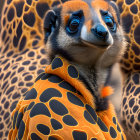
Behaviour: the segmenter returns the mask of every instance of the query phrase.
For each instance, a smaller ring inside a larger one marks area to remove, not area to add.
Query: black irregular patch
[[[58,130],[62,128],[62,124],[58,121],[54,119],[51,119],[51,124],[54,130]]]
[[[133,44],[132,47],[133,52],[134,50],[135,55],[139,56],[140,54],[140,53],[139,49],[137,45]]]
[[[21,51],[25,48],[26,42],[26,38],[27,37],[23,36],[20,43],[19,47],[19,51]]]
[[[16,12],[18,17],[21,17],[23,10],[24,2],[20,1],[21,2],[17,3],[14,4],[16,8]]]
[[[45,90],[40,96],[40,101],[43,102],[48,102],[51,98],[56,97],[62,97],[62,95],[57,89],[53,88],[49,88]]]
[[[140,130],[140,124],[136,123],[135,126],[136,131],[139,132]]]
[[[31,110],[30,113],[30,117],[33,117],[37,115],[44,115],[50,117],[51,117],[51,115],[47,107],[48,106],[46,106],[42,103],[38,103],[35,105],[34,106]]]
[[[13,129],[15,129],[16,122],[18,113],[18,111],[16,111],[14,115],[13,122]]]
[[[18,102],[19,101],[14,101],[10,107],[10,112],[12,112],[15,108]]]
[[[46,74],[46,72],[45,74],[44,72],[40,74],[35,80],[36,83],[40,78]]]
[[[129,107],[132,107],[134,105],[135,101],[135,99],[133,97],[129,102]]]
[[[4,42],[4,40],[6,36],[6,32],[5,30],[2,34],[2,39]]]
[[[84,107],[84,105],[82,101],[76,96],[72,93],[71,92],[67,92],[67,97],[70,102],[76,105]]]
[[[49,135],[50,133],[50,128],[47,126],[43,124],[38,124],[37,126],[37,130],[41,133],[45,135]]]
[[[52,82],[53,83],[58,83],[62,82],[62,79],[59,77],[55,75],[51,75],[48,79],[48,81]]]
[[[52,63],[52,68],[53,70],[59,68],[63,66],[63,63],[61,59],[59,58],[55,58]]]
[[[26,97],[23,99],[26,100],[36,99],[37,95],[37,92],[35,88],[32,88],[31,90],[27,92]]]
[[[29,110],[34,106],[35,102],[32,102],[28,105],[27,110]]]
[[[84,116],[87,121],[93,124],[96,124],[94,120],[91,116],[87,111],[84,111]]]
[[[104,123],[99,117],[97,122],[101,130],[105,132],[108,132],[108,129]]]
[[[23,117],[23,113],[21,111],[18,115],[16,125],[17,129],[18,129],[21,121]]]
[[[84,132],[77,131],[73,131],[72,133],[74,140],[87,140],[87,134]]]
[[[48,140],[59,140],[57,138],[53,136],[49,136]]]
[[[58,1],[54,1],[52,5],[52,7],[59,5],[61,3]]]
[[[139,44],[140,44],[139,34],[140,32],[140,25],[139,23],[135,29],[134,34],[135,41]],[[139,53],[140,55],[140,52]]]
[[[116,125],[116,118],[114,116],[112,119],[114,124]]]
[[[41,18],[43,18],[47,10],[49,10],[49,7],[47,3],[45,3],[41,2],[43,3],[39,3],[36,5],[36,9],[38,14]]]
[[[138,9],[137,5],[133,4],[135,5],[132,5],[130,9],[132,13],[137,14],[138,10]]]
[[[97,122],[97,115],[95,111],[90,105],[86,104],[86,108],[87,110],[96,122]]]
[[[138,104],[137,106],[136,104],[133,108],[133,113],[137,113],[136,112],[139,108]]]
[[[77,69],[73,66],[72,65],[68,67],[68,74],[73,78],[78,78],[78,73]]]
[[[23,120],[21,120],[18,133],[18,139],[20,139],[21,140],[23,136],[25,129],[25,122],[24,124]]]
[[[67,115],[63,117],[63,122],[67,125],[71,126],[75,126],[79,124],[78,123],[71,115]]]
[[[7,91],[6,94],[7,95],[8,95],[14,90],[15,86],[10,87]]]
[[[13,20],[14,16],[15,13],[14,8],[11,7],[8,12],[7,17],[7,18],[9,22]]]
[[[31,12],[29,13],[24,15],[23,20],[24,18],[24,21],[28,26],[33,27],[35,22],[35,16],[33,12]]]
[[[67,82],[64,81],[60,83],[59,86],[70,91],[75,92],[76,92],[76,89]]]
[[[32,4],[32,0],[26,0],[27,4],[31,5]]]
[[[135,90],[134,95],[135,96],[139,95],[140,91],[140,87],[139,87]]]
[[[140,81],[139,77],[140,79],[139,74],[135,74],[133,77],[133,80],[135,84],[139,84],[140,83],[139,79]]]
[[[34,140],[42,140],[36,133],[32,133],[31,135],[31,139]]]
[[[132,1],[128,0],[125,0],[125,1],[127,5],[131,5],[135,0],[130,0]]]
[[[47,80],[50,76],[50,74],[45,73],[41,78],[41,80]]]
[[[123,19],[123,26],[126,28],[124,28],[127,33],[129,33],[131,28],[131,26],[133,23],[133,19],[131,15],[132,14],[127,14],[129,15],[123,16],[122,21]],[[135,35],[134,36],[135,38]]]
[[[121,131],[120,126],[117,124],[117,129],[120,133]]]
[[[17,36],[14,36],[13,43],[15,48],[16,47],[17,47],[19,41],[22,33],[22,21],[18,24],[17,31],[16,29]]]
[[[110,129],[110,134],[112,138],[116,138],[117,136],[117,134],[114,128],[111,126]]]
[[[56,100],[51,100],[49,103],[50,107],[54,113],[55,113],[62,116],[68,113],[68,110],[67,109],[63,104]]]
[[[93,138],[90,140],[97,140],[97,138]]]

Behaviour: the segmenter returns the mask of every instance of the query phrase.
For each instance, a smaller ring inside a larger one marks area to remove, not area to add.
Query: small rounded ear
[[[110,0],[109,4],[112,6],[116,13],[118,22],[120,25],[120,14],[119,9],[115,2]]]
[[[53,32],[56,26],[56,21],[57,17],[54,11],[53,10],[49,10],[46,14],[44,20],[44,26],[43,24],[44,28],[45,38],[45,43],[46,43],[48,38],[52,32]]]

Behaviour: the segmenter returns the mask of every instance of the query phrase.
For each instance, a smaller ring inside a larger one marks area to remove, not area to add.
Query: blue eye
[[[73,34],[77,32],[78,32],[78,30],[80,23],[80,18],[78,17],[73,17],[69,22],[67,28],[66,28],[69,33]]]
[[[113,19],[109,16],[105,16],[104,19],[105,22],[108,27],[114,32],[116,31],[116,24]]]
[[[115,23],[113,18],[111,14],[107,11],[105,11],[101,10],[101,13],[106,24],[110,29],[111,31],[115,32],[117,28],[116,23]]]

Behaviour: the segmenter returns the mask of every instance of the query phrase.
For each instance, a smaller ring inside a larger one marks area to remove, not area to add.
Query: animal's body
[[[81,139],[85,140],[90,139],[100,139],[98,140],[107,139],[126,139],[124,134],[117,120],[114,109],[108,98],[112,91],[107,85],[110,77],[111,66],[120,59],[125,49],[126,44],[117,7],[114,2],[99,0],[91,0],[87,1],[75,0],[68,1],[57,7],[53,8],[46,13],[43,26],[44,28],[44,34],[45,46],[47,49],[50,61],[52,64],[46,67],[45,73],[41,74],[40,78],[25,95],[25,98],[20,100],[12,114],[13,120],[13,125],[9,135],[9,139],[52,139],[72,139],[76,140]]]
[[[36,76],[44,70],[47,62],[46,55],[43,44],[43,29],[40,25],[42,24],[42,19],[46,11],[51,7],[59,4],[62,2],[58,0],[54,1],[41,0],[37,1],[27,0],[5,0],[5,4],[3,8],[3,12],[1,13],[0,34],[0,98],[0,139],[7,139],[8,133],[10,128],[12,124],[10,119],[10,115],[19,100],[19,98],[23,96],[25,92],[34,82]],[[139,120],[139,104],[140,104],[138,99],[139,95],[139,69],[139,51],[140,47],[139,38],[139,8],[140,2],[137,0],[133,1],[129,0],[115,0],[120,9],[121,15],[125,24],[123,25],[126,29],[129,40],[129,46],[125,56],[121,60],[121,67],[123,68],[124,82],[124,86],[122,108],[122,119],[124,123],[124,130],[131,136],[136,139],[139,139],[140,134],[139,133],[140,127]],[[129,106],[130,99],[135,104]],[[22,64],[25,62],[26,65]]]

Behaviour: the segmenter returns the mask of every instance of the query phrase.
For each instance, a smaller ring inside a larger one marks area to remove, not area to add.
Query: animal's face
[[[74,0],[72,1],[68,1],[59,7],[55,8],[56,9],[51,10],[46,14],[44,22],[45,38],[47,42],[46,44],[49,51],[51,55],[58,54],[60,54],[78,63],[90,65],[90,64],[93,65],[96,61],[105,51],[114,46],[114,51],[118,51],[117,46],[120,51],[120,49],[121,48],[117,45],[122,46],[123,41],[123,33],[120,24],[119,13],[117,8],[115,4],[111,2],[109,2],[102,0],[90,0],[84,1],[78,0]]]

